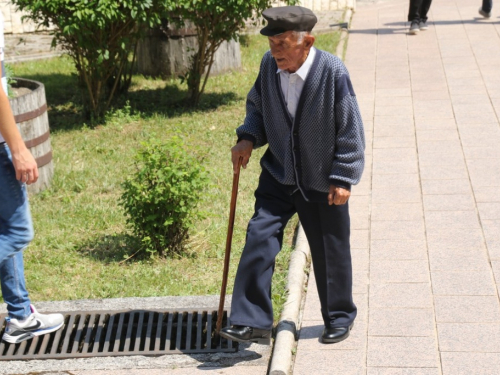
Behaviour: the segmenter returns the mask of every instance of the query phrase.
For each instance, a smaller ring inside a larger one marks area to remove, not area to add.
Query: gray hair
[[[297,44],[301,44],[303,40],[306,35],[310,35],[311,34],[307,31],[293,31],[293,34],[297,40]]]

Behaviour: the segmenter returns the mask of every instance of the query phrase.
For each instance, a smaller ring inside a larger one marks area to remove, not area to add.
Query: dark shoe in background
[[[417,35],[420,30],[420,22],[418,21],[412,21],[409,31],[410,34],[413,35]]]
[[[483,7],[479,8],[479,14],[486,18],[490,18],[491,16],[491,12],[486,12],[481,8]]]
[[[428,26],[426,22],[425,21],[421,21],[419,24],[419,29],[422,31],[424,31],[428,29]]]

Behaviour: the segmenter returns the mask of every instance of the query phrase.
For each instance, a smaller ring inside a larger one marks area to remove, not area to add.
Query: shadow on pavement
[[[349,29],[349,34],[366,34],[370,35],[381,34],[385,34],[408,33],[409,23],[408,21],[403,21],[399,22],[394,22],[386,23],[382,24],[388,28],[361,29],[360,30],[354,29]],[[476,25],[492,24],[493,25],[500,24],[500,20],[496,22],[486,21],[486,19],[478,17],[476,17],[470,20],[447,20],[439,21],[429,19],[428,24],[433,25],[457,25],[461,24]]]

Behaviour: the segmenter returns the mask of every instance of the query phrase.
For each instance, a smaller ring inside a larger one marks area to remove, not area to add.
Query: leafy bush
[[[220,0],[216,1],[182,0],[168,2],[166,6],[170,15],[174,15],[179,18],[171,17],[173,22],[183,26],[184,19],[191,21],[196,30],[198,41],[198,49],[191,58],[189,70],[182,79],[187,81],[190,103],[197,106],[203,92],[213,64],[215,53],[223,42],[238,38],[239,34],[246,26],[245,21],[250,20],[256,23],[262,11],[272,6],[272,0]],[[286,4],[294,5],[298,0],[285,0]]]
[[[88,115],[93,118],[102,118],[110,106],[115,94],[126,92],[130,84],[135,60],[137,42],[146,25],[152,27],[159,24],[165,10],[165,3],[170,0],[65,0],[11,0],[19,9],[27,14],[23,17],[31,20],[39,26],[53,28],[54,44],[60,44],[74,61],[78,74],[80,84],[84,89],[84,104]]]
[[[193,105],[197,105],[204,90],[214,59],[215,53],[222,43],[237,38],[240,31],[244,29],[246,20],[250,19],[256,22],[262,11],[271,6],[272,0],[95,0],[11,0],[25,14],[24,18],[29,19],[39,26],[51,28],[54,38],[54,44],[59,44],[74,61],[78,74],[80,85],[86,89],[84,100],[85,109],[90,117],[98,119],[103,118],[111,104],[115,94],[125,93],[129,87],[136,59],[137,43],[148,27],[160,26],[165,19],[182,26],[185,20],[191,21],[197,33],[199,45],[192,57],[189,70],[184,77],[188,84],[189,98]],[[298,0],[284,0],[288,4],[294,4]]]
[[[144,250],[152,254],[157,253],[161,256],[165,256],[182,253],[187,243],[189,229],[197,219],[201,218],[202,214],[195,210],[202,191],[206,191],[208,179],[199,159],[186,151],[180,138],[174,137],[165,144],[155,141],[143,144],[143,148],[137,153],[135,162],[136,170],[123,184],[124,191],[119,204],[123,206],[128,217],[127,222],[132,228],[135,235],[141,239]]]
[[[18,82],[14,79],[14,72],[12,67],[9,63],[4,65],[6,79],[7,81],[7,94],[9,98],[13,98],[14,97],[14,93],[12,89],[12,85],[14,85]]]

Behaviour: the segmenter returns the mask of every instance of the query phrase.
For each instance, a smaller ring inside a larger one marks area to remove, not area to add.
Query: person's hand
[[[253,142],[246,140],[242,140],[232,147],[231,151],[232,155],[233,170],[235,174],[238,173],[238,163],[241,156],[242,159],[242,168],[246,168],[252,153],[253,149]]]
[[[16,173],[16,179],[20,181],[29,185],[37,181],[39,176],[37,164],[30,151],[26,148],[18,152],[12,152],[12,159]]]
[[[328,197],[328,204],[330,205],[334,204],[337,205],[341,205],[346,204],[348,200],[351,194],[352,193],[348,190],[344,188],[339,187],[332,185],[330,185],[330,187]]]

